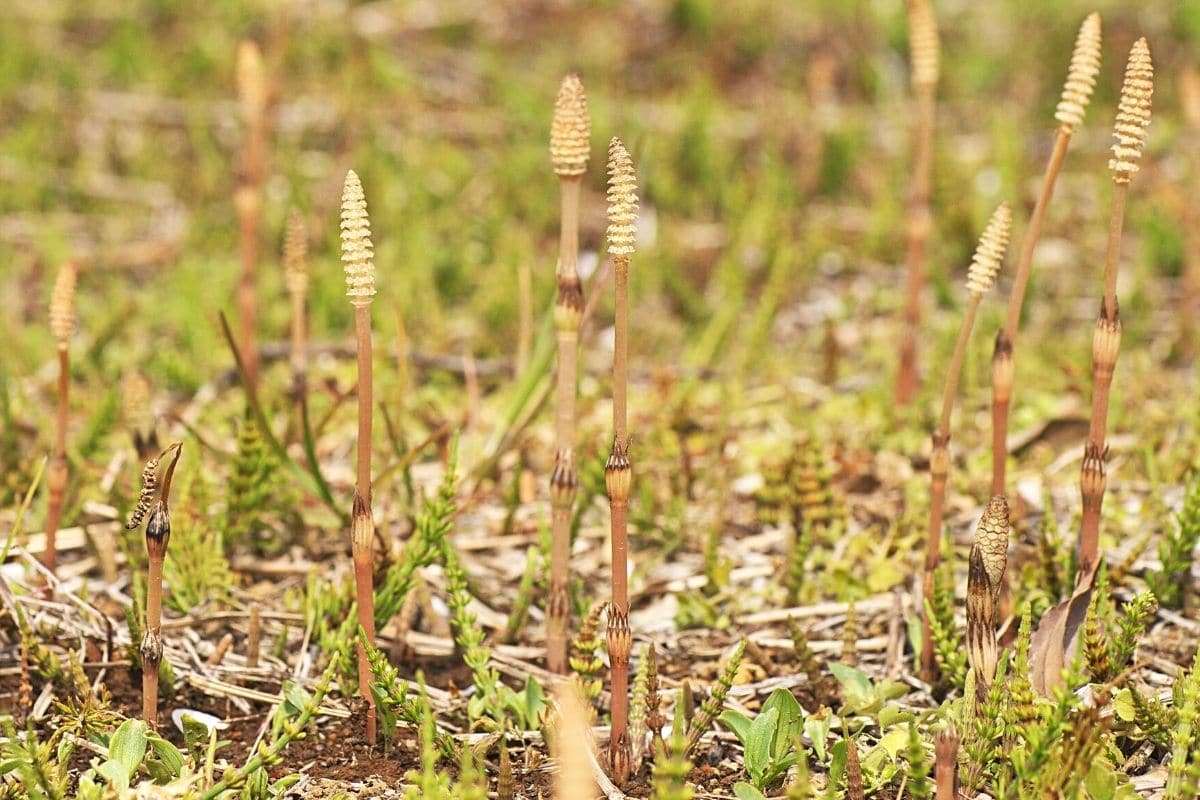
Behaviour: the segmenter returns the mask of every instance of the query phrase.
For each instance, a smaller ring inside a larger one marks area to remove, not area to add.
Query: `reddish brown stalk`
[[[1022,246],[1010,295],[1006,320],[995,341],[992,366],[993,467],[992,474],[992,494],[1003,494],[1006,480],[1007,440],[1007,427],[1014,373],[1014,358],[1013,349],[1026,290],[1032,267],[1032,260],[1058,176],[1064,161],[1072,132],[1061,126],[1057,132],[1054,147],[1046,167],[1041,191],[1037,199]]]
[[[1179,325],[1178,356],[1185,361],[1191,361],[1195,354],[1197,319],[1200,315],[1200,212],[1193,203],[1185,199],[1181,215],[1184,243],[1184,261],[1180,284],[1178,315]],[[1190,130],[1190,150],[1194,156],[1191,165],[1193,185],[1200,176],[1200,169],[1195,155],[1200,144],[1200,73],[1193,64],[1185,64],[1178,76],[1178,93],[1182,115]]]
[[[42,563],[52,575],[56,571],[57,555],[56,534],[61,522],[62,509],[68,477],[68,465],[66,457],[66,433],[69,409],[69,340],[75,329],[75,299],[77,275],[75,266],[69,262],[62,266],[56,278],[49,309],[49,323],[52,335],[56,338],[58,361],[57,404],[55,422],[55,447],[47,479],[48,497],[47,516],[45,524],[46,544]]]
[[[1116,290],[1124,214],[1128,185],[1138,166],[1150,119],[1153,84],[1153,68],[1145,39],[1139,39],[1131,50],[1126,69],[1114,132],[1113,157],[1108,164],[1115,180],[1104,275],[1104,294],[1093,337],[1093,403],[1088,436],[1085,446],[1080,482],[1083,511],[1078,546],[1080,576],[1090,575],[1098,561],[1100,515],[1106,486],[1104,463],[1107,453],[1105,438],[1112,379],[1120,347],[1121,327]]]
[[[182,443],[176,442],[148,464],[143,474],[143,502],[148,501],[147,493],[154,494],[157,482],[157,471],[168,455],[173,456],[165,469],[161,485],[147,519],[145,537],[148,559],[146,609],[146,631],[140,646],[142,665],[143,719],[151,729],[157,730],[158,694],[159,673],[163,652],[161,631],[162,613],[162,581],[163,565],[171,531],[169,508],[169,495],[174,471],[182,451]]]
[[[301,432],[307,391],[307,333],[306,302],[308,286],[307,263],[307,237],[302,216],[294,208],[289,216],[283,251],[284,279],[291,303],[290,339],[291,343],[290,361],[296,430]]]
[[[518,327],[517,346],[513,372],[514,378],[519,378],[525,371],[528,365],[532,348],[533,330],[533,300],[532,271],[527,262],[522,261],[517,268],[518,302]]]
[[[937,734],[935,738],[935,772],[936,800],[958,800],[957,754],[959,745],[959,738],[954,728],[950,728]]]
[[[342,256],[347,284],[347,294],[354,306],[358,379],[357,400],[358,426],[355,493],[353,498],[351,540],[358,618],[367,642],[374,647],[375,633],[373,583],[373,559],[374,525],[371,504],[371,455],[373,400],[372,349],[370,306],[375,293],[373,255],[369,220],[362,185],[356,173],[350,171],[347,175],[343,192],[341,222]],[[366,704],[366,737],[370,745],[374,746],[377,736],[377,714],[371,689],[371,672],[364,645],[360,641],[357,648],[359,691]]]
[[[69,374],[69,356],[67,348],[62,347],[58,349],[59,372],[57,390],[56,435],[54,454],[47,477],[48,496],[47,514],[45,529],[46,542],[43,557],[44,566],[52,574],[56,572],[57,558],[57,531],[60,525],[62,509],[68,477],[68,463],[66,457],[66,431],[68,412]]]
[[[558,286],[555,314],[558,361],[557,377],[555,462],[550,481],[552,514],[551,570],[547,611],[547,668],[554,673],[566,673],[569,618],[570,614],[569,571],[571,522],[577,486],[575,447],[578,336],[583,312],[583,292],[577,269],[580,188],[590,154],[590,120],[583,86],[577,75],[567,75],[562,82],[556,100],[550,138],[551,161],[559,179],[561,204],[560,253],[556,274]]]
[[[255,274],[258,257],[258,236],[261,218],[262,186],[265,175],[266,119],[267,88],[261,54],[257,45],[251,41],[243,41],[237,52],[237,87],[245,131],[242,162],[242,182],[235,194],[235,203],[239,224],[241,273],[236,293],[241,329],[241,351],[244,355],[247,380],[252,388],[257,386],[259,359],[255,334],[257,310]]]
[[[932,436],[932,449],[930,459],[930,480],[931,488],[930,521],[923,575],[923,597],[927,604],[933,602],[933,577],[939,563],[945,493],[950,461],[949,444],[951,433],[950,425],[955,397],[968,343],[982,298],[990,288],[1001,265],[1008,242],[1012,216],[1007,204],[1001,204],[993,214],[980,238],[968,275],[967,283],[969,298],[946,377],[939,420]],[[935,669],[931,626],[924,624],[921,656],[921,676],[928,681],[933,679]]]
[[[922,315],[921,298],[925,282],[927,248],[932,226],[930,203],[933,159],[933,142],[936,113],[936,90],[939,74],[939,48],[937,22],[929,0],[908,0],[908,15],[912,82],[916,108],[913,144],[914,153],[906,225],[907,244],[906,253],[907,270],[904,321],[895,391],[895,401],[902,405],[912,401],[917,389],[917,343]]]
[[[932,449],[930,459],[930,475],[931,487],[930,518],[924,566],[923,597],[928,603],[933,601],[933,577],[940,561],[940,543],[943,519],[945,492],[950,460],[949,450],[950,422],[954,399],[966,349],[982,295],[971,295],[959,332],[947,377],[943,397],[942,412],[938,425],[932,436]],[[934,673],[934,659],[932,633],[929,625],[924,625],[921,667],[924,680],[932,680]]]
[[[628,284],[630,260],[635,248],[637,207],[636,180],[630,155],[619,139],[613,138],[609,151],[609,205],[608,250],[613,262],[615,300],[613,378],[613,446],[605,470],[606,486],[610,501],[612,561],[611,567],[612,599],[609,611],[607,642],[611,668],[611,727],[609,757],[613,780],[620,786],[628,780],[631,768],[631,750],[628,737],[629,687],[628,667],[632,643],[629,622],[628,578],[628,504],[631,486],[631,470],[627,410],[628,350]]]

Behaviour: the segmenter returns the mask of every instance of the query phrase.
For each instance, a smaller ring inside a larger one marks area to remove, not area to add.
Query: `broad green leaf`
[[[884,751],[890,759],[895,760],[897,756],[908,744],[908,732],[906,728],[902,727],[897,727],[889,731],[880,739],[879,746]]]
[[[774,690],[764,704],[762,710],[777,709],[779,713],[778,731],[774,741],[773,754],[776,758],[780,758],[788,752],[794,740],[800,733],[804,718],[804,711],[790,690],[780,687]]]
[[[111,762],[117,766],[125,779],[120,784],[120,788],[126,788],[144,758],[147,745],[147,727],[145,721],[130,719],[121,724],[111,737],[109,744],[109,761],[104,766]],[[110,773],[101,771],[108,778]]]
[[[842,739],[830,747],[830,753],[831,757],[828,777],[830,784],[836,786],[843,780],[848,759],[848,740]]]
[[[1124,722],[1130,722],[1135,721],[1137,715],[1135,707],[1133,703],[1131,691],[1127,688],[1123,688],[1116,693],[1113,700],[1113,706],[1115,714]]]
[[[805,721],[803,727],[805,733],[813,744],[813,750],[818,763],[824,763],[826,759],[826,745],[832,722],[832,718],[827,711],[823,711],[818,715],[809,716]]]
[[[736,797],[740,800],[766,800],[765,795],[758,789],[749,783],[743,782],[739,782],[734,785],[733,790]]]
[[[761,712],[754,720],[750,728],[748,739],[745,745],[745,757],[747,770],[753,776],[760,775],[764,772],[771,757],[779,716],[779,711],[773,708]]]
[[[750,718],[739,712],[732,710],[726,710],[719,716],[718,720],[734,734],[745,748],[752,722]]]
[[[166,775],[168,780],[180,776],[186,761],[177,747],[154,732],[149,732],[148,739],[153,757],[147,760],[146,766],[156,780],[163,782],[158,773]]]
[[[1088,772],[1084,782],[1090,800],[1115,800],[1117,788],[1117,777],[1102,761],[1095,761]]]
[[[868,708],[874,701],[875,697],[872,684],[867,675],[854,667],[838,663],[830,663],[828,667],[830,671],[843,687],[846,707],[852,711],[856,711]]]

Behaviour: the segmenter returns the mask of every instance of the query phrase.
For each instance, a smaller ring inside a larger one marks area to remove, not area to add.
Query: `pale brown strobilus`
[[[897,403],[903,405],[912,401],[918,386],[917,363],[917,343],[921,320],[921,296],[924,289],[928,242],[932,228],[932,213],[930,207],[933,161],[933,146],[936,112],[936,91],[940,69],[940,50],[937,20],[930,0],[907,0],[907,11],[910,51],[910,72],[915,104],[915,126],[913,136],[913,158],[906,221],[906,261],[907,273],[902,335],[894,397]]]
[[[373,411],[372,343],[370,309],[375,290],[373,247],[364,191],[357,174],[351,169],[346,176],[342,198],[341,223],[342,259],[346,278],[347,294],[354,308],[358,376],[357,405],[358,419],[356,481],[352,509],[351,540],[359,623],[369,644],[375,645],[375,622],[373,587],[374,524],[371,501],[371,455]],[[377,721],[373,694],[370,690],[371,672],[365,649],[360,641],[358,645],[358,668],[359,690],[367,705],[366,736],[369,744],[375,745]]]
[[[990,501],[979,523],[969,557],[968,572],[968,591],[966,600],[967,640],[968,661],[975,675],[976,701],[982,703],[995,678],[998,662],[998,649],[996,632],[998,603],[1003,586],[1009,540],[1009,508],[1004,495],[994,495]]]
[[[559,179],[561,200],[560,255],[556,272],[558,291],[554,314],[558,349],[555,461],[550,481],[552,515],[551,570],[547,608],[547,668],[554,673],[566,672],[570,600],[568,587],[571,522],[578,481],[575,454],[575,442],[578,333],[583,309],[583,291],[577,268],[580,187],[590,155],[590,121],[584,88],[577,75],[571,74],[563,79],[556,100],[550,138],[551,161]]]
[[[638,205],[636,177],[630,155],[620,139],[614,137],[610,143],[608,162],[608,253],[613,263],[615,298],[613,380],[613,416],[614,438],[605,471],[606,487],[610,502],[612,561],[611,567],[612,597],[608,615],[607,645],[610,661],[612,718],[609,751],[609,760],[613,780],[621,786],[629,779],[631,765],[631,751],[628,736],[629,688],[629,662],[632,644],[629,622],[628,579],[628,508],[632,479],[627,410],[628,350],[628,290],[630,259],[635,250]]]
[[[1099,13],[1094,12],[1083,21],[1078,33],[1061,99],[1057,107],[1055,117],[1059,123],[1052,152],[1046,167],[1041,189],[1031,216],[1018,258],[1005,321],[996,338],[992,366],[992,398],[993,448],[992,494],[1005,494],[1008,421],[1014,377],[1014,346],[1036,247],[1059,173],[1063,164],[1072,135],[1083,122],[1100,67],[1101,57],[1101,21]]]
[[[146,522],[145,538],[148,560],[146,607],[146,629],[140,647],[142,666],[143,718],[151,729],[157,729],[158,693],[160,667],[163,654],[163,643],[161,633],[162,616],[163,566],[171,532],[169,498],[174,472],[182,451],[182,442],[175,442],[156,457],[147,461],[142,474],[142,486],[138,502],[127,526],[131,530]]]
[[[42,563],[51,574],[56,573],[57,555],[57,531],[60,524],[63,504],[68,478],[68,463],[66,455],[66,430],[67,426],[70,377],[69,358],[69,344],[76,327],[76,295],[77,273],[74,263],[68,262],[61,266],[54,285],[49,308],[49,325],[56,342],[58,365],[57,401],[55,421],[55,446],[47,477],[48,498],[45,531],[46,540]]]
[[[979,240],[967,277],[968,301],[945,382],[940,419],[932,436],[932,448],[930,458],[930,519],[924,568],[923,599],[929,605],[933,600],[933,580],[940,558],[940,546],[945,494],[950,462],[949,444],[951,419],[955,397],[968,343],[980,303],[993,284],[1004,258],[1010,235],[1011,213],[1007,203],[1002,203],[994,212]],[[926,681],[932,680],[935,668],[931,627],[926,620],[923,630],[923,641],[921,655],[921,674]]]
[[[1093,402],[1081,473],[1082,518],[1078,546],[1080,580],[1094,572],[1098,562],[1099,526],[1102,503],[1106,487],[1105,460],[1107,453],[1106,437],[1107,417],[1112,380],[1120,346],[1121,326],[1116,290],[1126,196],[1133,174],[1137,172],[1151,118],[1151,106],[1153,90],[1153,67],[1146,39],[1140,38],[1132,45],[1126,68],[1113,135],[1112,155],[1109,166],[1114,184],[1104,275],[1104,294],[1093,337]]]

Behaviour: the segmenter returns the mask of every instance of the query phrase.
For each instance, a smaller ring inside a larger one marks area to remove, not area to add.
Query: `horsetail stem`
[[[931,605],[934,598],[934,573],[939,563],[941,534],[946,485],[950,462],[949,448],[951,416],[967,346],[979,306],[985,293],[990,289],[1001,266],[1010,235],[1011,212],[1007,203],[1002,203],[993,213],[980,239],[968,271],[967,284],[969,298],[945,381],[940,418],[933,434],[930,461],[931,498],[930,507],[930,520],[924,568],[924,599]],[[922,673],[926,680],[932,680],[935,667],[931,626],[925,620],[921,660]]]
[[[342,198],[340,227],[341,231],[342,260],[346,277],[347,295],[354,307],[358,378],[358,416],[356,481],[352,507],[351,542],[359,623],[364,630],[367,643],[375,646],[375,621],[373,587],[373,557],[374,524],[371,503],[371,457],[373,401],[372,350],[370,307],[375,292],[373,252],[365,195],[358,175],[351,169],[346,176]],[[376,709],[371,689],[371,670],[365,649],[360,642],[358,646],[358,666],[359,692],[367,703],[366,737],[372,746],[376,740]]]
[[[556,274],[558,290],[554,314],[558,352],[555,461],[550,481],[552,514],[551,571],[547,609],[547,666],[552,672],[563,673],[567,670],[567,649],[570,603],[568,586],[571,519],[578,482],[575,459],[575,438],[578,335],[583,309],[583,291],[577,268],[580,183],[590,155],[590,122],[584,89],[577,75],[571,74],[563,79],[557,96],[550,137],[550,150],[554,170],[559,177],[561,200],[560,253]]]

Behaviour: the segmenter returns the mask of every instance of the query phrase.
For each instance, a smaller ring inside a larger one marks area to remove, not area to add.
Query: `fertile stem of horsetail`
[[[932,225],[930,205],[935,117],[935,97],[939,74],[940,52],[937,21],[930,0],[907,0],[907,11],[909,31],[911,78],[916,108],[910,195],[906,221],[907,241],[907,284],[904,317],[904,326],[894,399],[901,404],[907,404],[914,396],[917,388],[916,345],[921,319],[921,296],[925,281],[927,247]]]
[[[957,757],[960,739],[952,725],[946,729],[937,733],[935,737],[935,774],[936,800],[958,800]]]
[[[555,462],[550,482],[552,513],[551,570],[547,610],[547,666],[550,671],[561,674],[567,670],[567,649],[570,603],[568,583],[571,521],[577,485],[574,443],[576,418],[577,358],[578,335],[583,307],[582,285],[577,270],[580,184],[589,159],[590,123],[585,93],[579,78],[572,73],[563,79],[557,96],[550,138],[551,161],[560,183],[561,197],[560,255],[556,272],[558,291],[555,309],[558,358]]]
[[[1082,519],[1078,547],[1080,575],[1087,574],[1097,564],[1100,514],[1106,486],[1105,468],[1107,416],[1112,378],[1120,347],[1121,329],[1116,287],[1126,197],[1129,183],[1138,166],[1151,118],[1151,104],[1153,89],[1153,68],[1146,39],[1136,41],[1129,54],[1114,130],[1113,156],[1109,163],[1114,189],[1104,274],[1104,294],[1093,337],[1093,403],[1081,474]]]
[[[145,539],[148,558],[146,608],[146,630],[140,646],[142,665],[143,719],[151,729],[157,729],[158,691],[160,666],[163,654],[163,644],[161,635],[163,566],[171,531],[169,508],[169,497],[174,471],[182,451],[182,443],[176,442],[146,463],[142,476],[142,487],[138,503],[127,528],[134,529],[146,519]],[[161,479],[158,472],[166,462]]]
[[[356,173],[351,169],[346,177],[342,199],[341,222],[342,259],[346,276],[347,294],[354,306],[358,377],[358,425],[356,482],[352,510],[351,540],[359,623],[369,644],[375,645],[375,622],[373,587],[373,555],[374,525],[371,504],[371,458],[373,393],[370,309],[375,290],[373,255],[369,221],[363,188]],[[376,742],[376,711],[370,687],[371,671],[364,647],[358,643],[359,692],[367,703],[366,737],[371,745]]]
[[[257,387],[259,360],[255,335],[257,310],[255,276],[258,254],[258,241],[262,204],[262,186],[265,175],[266,111],[267,87],[261,52],[254,42],[246,40],[238,47],[236,69],[237,91],[245,133],[243,148],[242,180],[235,194],[235,204],[239,225],[241,272],[236,294],[241,330],[240,348],[244,358],[249,388]]]
[[[990,289],[1001,266],[1010,235],[1011,211],[1005,202],[996,209],[981,236],[968,272],[967,285],[969,298],[945,381],[941,414],[933,435],[930,462],[931,491],[930,520],[924,569],[924,599],[931,604],[933,599],[933,576],[939,562],[944,499],[950,460],[949,452],[950,424],[957,387],[969,339],[980,303],[985,293]],[[922,675],[929,681],[935,672],[932,633],[926,619],[921,656]]]
[[[1055,116],[1059,123],[1053,148],[1019,256],[1004,325],[996,337],[992,366],[992,400],[993,448],[992,495],[1005,494],[1008,419],[1014,374],[1014,358],[1013,349],[1032,265],[1032,260],[1051,198],[1073,133],[1081,125],[1093,91],[1101,60],[1101,21],[1098,13],[1094,12],[1084,20],[1080,27],[1068,69],[1068,74]]]
[[[53,288],[49,310],[49,325],[56,342],[59,368],[57,390],[57,403],[54,451],[47,478],[48,500],[45,528],[46,540],[43,562],[48,571],[53,574],[56,570],[57,556],[56,534],[61,521],[62,508],[68,477],[68,465],[66,455],[66,432],[68,417],[69,383],[69,341],[76,327],[75,299],[77,276],[75,265],[67,261],[60,269]]]
[[[1007,562],[1007,551],[1009,540],[1009,510],[1005,495],[994,495],[989,503],[979,523],[969,557],[966,608],[968,661],[975,674],[976,700],[982,702],[995,678],[998,664],[997,625],[997,610]]]
[[[627,734],[628,716],[628,672],[631,643],[627,578],[628,548],[628,504],[631,486],[631,469],[627,412],[628,304],[628,284],[630,260],[635,248],[638,205],[636,179],[630,155],[618,137],[613,139],[609,146],[608,229],[608,253],[613,262],[615,295],[613,382],[613,416],[614,440],[605,471],[606,486],[610,501],[612,554],[612,598],[608,618],[607,643],[611,668],[611,708],[612,714],[609,757],[613,780],[619,785],[627,782],[630,771],[630,748]]]
[[[307,389],[307,332],[306,303],[308,287],[307,248],[307,237],[302,216],[298,210],[293,209],[289,217],[283,248],[284,282],[291,301],[290,364],[292,375],[292,390],[296,412],[296,424],[299,431],[303,423],[302,418]]]

